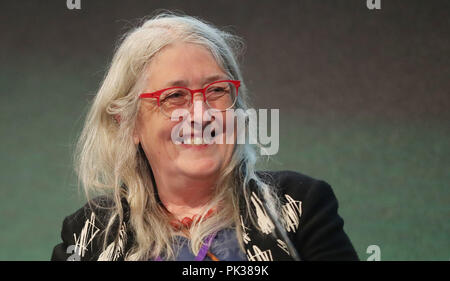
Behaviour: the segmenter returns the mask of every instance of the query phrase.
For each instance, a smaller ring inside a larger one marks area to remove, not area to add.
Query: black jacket
[[[358,257],[348,237],[343,230],[344,221],[337,213],[338,202],[330,186],[326,183],[295,172],[283,171],[279,172],[265,172],[260,175],[278,188],[278,192],[284,203],[280,212],[284,219],[287,232],[302,260],[358,260]],[[123,260],[124,255],[129,249],[133,243],[133,234],[127,226],[128,214],[127,201],[122,201],[125,215],[124,222],[119,228],[118,222],[114,227],[112,233],[120,233],[115,239],[109,238],[108,247],[102,252],[103,234],[102,230],[106,227],[109,209],[96,207],[92,208],[87,204],[73,214],[65,218],[61,235],[63,243],[55,245],[51,260],[65,260],[69,259],[82,260]],[[260,261],[269,260],[292,260],[283,241],[272,236],[273,226],[261,205],[261,199],[253,185],[250,189],[252,193],[252,207],[260,210],[258,217],[258,224],[263,231],[256,230],[247,219],[243,218],[241,222],[244,227],[243,239],[246,251],[247,259]],[[97,203],[103,206],[111,206],[112,201],[102,197],[95,199]]]

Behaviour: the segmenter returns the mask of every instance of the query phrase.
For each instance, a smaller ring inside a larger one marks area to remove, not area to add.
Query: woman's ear
[[[133,131],[133,140],[136,146],[137,145],[140,143],[139,136],[137,132],[137,127],[136,125]]]
[[[113,117],[117,124],[120,124],[121,118],[122,117],[118,114],[114,114],[116,115],[113,115]]]

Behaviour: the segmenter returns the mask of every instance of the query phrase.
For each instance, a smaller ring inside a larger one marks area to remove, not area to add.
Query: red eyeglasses
[[[192,104],[194,94],[198,92],[202,93],[203,101],[207,104],[209,108],[220,111],[224,111],[233,107],[236,102],[240,84],[240,80],[221,80],[208,84],[205,88],[193,90],[185,87],[172,87],[160,90],[150,93],[144,93],[140,94],[139,98],[156,98],[158,105],[166,116],[170,117],[173,111],[177,109],[188,109]]]

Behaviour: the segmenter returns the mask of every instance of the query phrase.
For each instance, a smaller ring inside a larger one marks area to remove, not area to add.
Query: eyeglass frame
[[[160,102],[160,97],[162,93],[168,90],[175,89],[184,89],[189,91],[191,95],[191,105],[194,98],[194,94],[198,92],[201,92],[203,96],[203,100],[208,106],[209,108],[209,105],[206,100],[206,90],[212,85],[216,83],[224,82],[228,82],[233,84],[236,88],[236,98],[231,106],[226,109],[221,110],[215,109],[213,110],[224,111],[225,111],[233,107],[236,103],[240,85],[241,85],[241,81],[239,80],[218,80],[220,81],[215,81],[200,89],[193,90],[189,88],[185,87],[176,86],[163,89],[154,92],[148,93],[143,93],[139,95],[140,100],[141,99],[146,98],[156,98],[157,100],[158,107],[161,107]]]

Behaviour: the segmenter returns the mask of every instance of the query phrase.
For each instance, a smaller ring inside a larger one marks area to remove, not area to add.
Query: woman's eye
[[[184,97],[184,94],[181,92],[176,92],[172,93],[163,98],[163,100],[175,99]]]
[[[226,90],[224,89],[226,88],[218,87],[213,90],[217,92],[222,92]]]
[[[180,93],[174,93],[170,95],[169,98],[174,98],[182,96],[182,94]]]
[[[226,92],[226,89],[222,87],[217,87],[210,89],[209,92],[212,93],[222,93]]]

